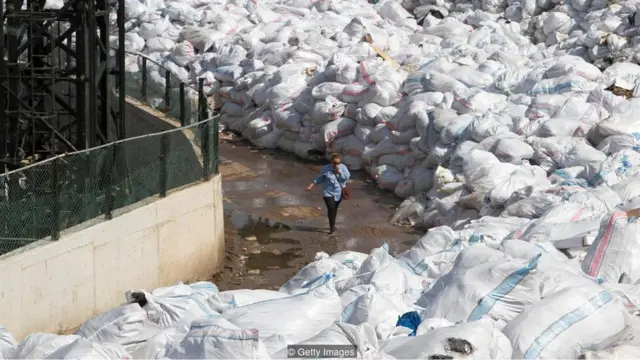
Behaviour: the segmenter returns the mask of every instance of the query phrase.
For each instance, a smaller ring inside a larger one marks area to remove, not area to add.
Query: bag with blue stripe
[[[597,237],[589,249],[582,263],[582,269],[586,274],[603,280],[608,283],[617,283],[623,274],[627,274],[632,282],[640,281],[640,267],[637,259],[640,254],[640,223],[636,216],[629,216],[627,212],[616,211],[603,218]]]
[[[374,327],[379,338],[384,339],[389,337],[396,328],[396,324],[399,317],[411,310],[410,306],[403,301],[402,297],[381,293],[372,285],[358,285],[341,294],[341,301],[343,305],[342,316],[342,322],[355,325],[368,324]]]
[[[542,254],[536,269],[537,276],[541,278],[541,285],[540,292],[543,299],[565,288],[586,286],[597,284],[598,280],[589,276],[584,273],[561,252],[551,242],[535,243],[531,243],[520,240],[504,240],[501,246],[500,250],[507,254],[516,258],[525,259],[529,259],[538,254]]]
[[[468,321],[475,321],[487,316],[504,321],[508,321],[514,318],[528,306],[534,304],[540,300],[541,277],[534,273],[541,255],[536,255],[528,260],[513,258],[501,252],[490,248],[483,244],[477,244],[466,249],[460,253],[452,270],[437,280],[430,290],[423,294],[415,304],[424,308],[421,318],[445,318],[451,322]]]
[[[513,359],[576,359],[582,350],[587,349],[617,334],[625,328],[624,306],[608,291],[601,286],[595,284],[590,286],[575,287],[562,290],[528,308],[517,317],[508,323],[502,331],[509,339],[513,346]]]
[[[263,342],[259,340],[259,332],[255,329],[241,329],[223,318],[219,317],[217,318],[201,319],[193,321],[187,334],[178,342],[171,343],[168,348],[166,354],[166,358],[173,359],[269,359],[269,353],[267,348]]]
[[[322,258],[307,265],[298,272],[295,276],[291,278],[280,288],[280,292],[291,294],[301,291],[306,291],[305,285],[326,273],[331,273],[335,274],[334,282],[347,279],[353,276],[355,272],[354,270],[339,262],[330,258]]]
[[[481,320],[438,328],[415,336],[399,336],[380,342],[380,347],[383,352],[397,359],[475,359],[481,360],[494,359],[511,359],[512,349],[510,342],[500,331],[496,323],[490,319],[485,318]]]
[[[411,267],[404,262],[396,259],[389,254],[388,244],[384,244],[383,246],[372,250],[368,258],[364,261],[359,269],[353,277],[342,281],[336,282],[336,287],[339,293],[358,285],[373,285],[380,293],[384,293],[390,295],[400,295],[407,303],[412,304],[421,295],[423,291],[428,285],[429,279],[416,274]]]
[[[284,298],[290,296],[290,294],[278,291],[265,289],[238,289],[234,290],[221,291],[218,295],[223,303],[223,307],[220,311],[221,313],[224,309],[244,306],[259,302]]]
[[[626,325],[625,329],[614,336],[594,346],[590,347],[580,354],[579,359],[591,360],[602,359],[640,359],[640,317],[630,314],[625,314],[625,321]]]
[[[181,283],[172,286],[154,289],[151,293],[142,290],[134,291],[128,291],[125,295],[128,303],[136,302],[147,312],[149,319],[162,327],[169,327],[178,321],[184,318],[197,318],[214,316],[218,316],[223,307],[222,301],[219,297],[219,290],[215,285],[209,282],[199,282],[188,285]]]
[[[357,357],[361,359],[377,359],[381,360],[387,358],[384,353],[380,353],[378,339],[374,329],[371,325],[366,323],[359,325],[355,325],[336,322],[316,335],[295,345],[315,345],[319,347],[326,346],[329,344],[346,347],[353,346],[357,353]],[[299,359],[287,353],[287,347],[271,355],[271,359]]]
[[[409,265],[416,274],[433,278],[437,278],[451,269],[458,254],[463,248],[459,243],[459,239],[457,233],[447,226],[433,227],[413,245],[411,249],[398,256],[398,260],[402,261]]]
[[[126,351],[130,352],[146,342],[157,333],[163,330],[163,328],[150,320],[145,309],[144,309],[137,303],[131,303],[107,311],[87,321],[74,333],[90,341],[104,343],[118,344],[123,347]]]
[[[221,316],[242,329],[257,329],[259,333],[259,339],[265,341],[269,336],[280,335],[284,337],[287,344],[293,344],[312,337],[341,319],[341,302],[334,285],[333,274],[328,273],[306,285],[307,291],[283,298],[263,301],[240,307],[224,310]]]

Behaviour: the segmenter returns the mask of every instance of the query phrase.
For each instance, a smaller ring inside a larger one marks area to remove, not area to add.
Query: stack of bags
[[[127,303],[90,319],[74,335],[31,334],[19,345],[5,328],[0,328],[0,353],[4,358],[75,359],[151,358],[178,359],[274,359],[299,358],[286,347],[293,345],[314,345],[327,348],[331,345],[342,345],[352,358],[385,359],[465,358],[484,359],[632,358],[640,354],[638,314],[640,310],[638,254],[640,250],[640,226],[633,214],[622,211],[611,211],[604,216],[593,244],[572,260],[555,248],[556,242],[532,236],[528,228],[541,226],[512,217],[474,222],[461,231],[447,226],[432,228],[409,250],[394,258],[386,245],[372,250],[370,254],[347,251],[331,255],[320,253],[277,291],[254,289],[221,291],[211,283],[180,284],[151,291],[137,290],[126,293]]]
[[[342,154],[348,167],[367,170],[382,188],[392,190],[402,198],[430,191],[429,198],[439,200],[463,189],[474,196],[463,207],[455,200],[458,213],[473,214],[485,205],[484,197],[514,177],[522,180],[489,201],[492,206],[502,209],[513,192],[528,188],[537,191],[550,184],[542,178],[562,169],[584,180],[580,168],[604,166],[606,159],[625,149],[636,149],[635,100],[630,99],[640,74],[640,66],[630,63],[615,63],[604,71],[556,44],[546,49],[533,28],[544,18],[546,34],[565,32],[564,17],[555,13],[569,7],[543,3],[457,2],[397,2],[386,0],[373,5],[366,2],[321,1],[215,2],[165,3],[161,1],[142,3],[130,0],[127,10],[129,30],[125,47],[139,51],[163,66],[148,65],[152,99],[162,107],[165,67],[173,73],[172,95],[177,96],[178,81],[194,84],[203,77],[207,96],[219,95],[222,101],[221,123],[261,147],[282,149],[307,159],[333,150]],[[631,9],[633,5],[610,5],[607,11],[595,10],[599,5],[594,3],[585,8],[589,19]],[[140,78],[140,57],[131,56],[128,68],[133,82]],[[530,22],[510,19],[519,5],[524,8]],[[393,62],[379,59],[377,49],[381,49]],[[191,106],[197,101],[196,92],[190,89]],[[555,8],[556,12],[539,14],[539,10]],[[172,109],[179,103],[172,99]]]

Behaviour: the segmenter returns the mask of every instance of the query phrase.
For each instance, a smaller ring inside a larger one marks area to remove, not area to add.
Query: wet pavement
[[[341,203],[337,220],[338,234],[330,236],[327,232],[328,224],[320,187],[315,187],[310,194],[304,190],[321,169],[322,163],[307,162],[278,150],[255,150],[249,143],[235,137],[225,136],[220,146],[221,156],[220,170],[223,176],[223,189],[225,206],[227,255],[225,269],[213,279],[221,289],[250,288],[269,288],[276,289],[306,264],[313,261],[317,252],[324,251],[330,254],[340,251],[349,250],[367,252],[388,242],[391,253],[399,253],[409,248],[419,236],[413,229],[392,226],[387,221],[401,201],[390,192],[379,190],[364,172],[354,172],[349,183],[352,198]]]

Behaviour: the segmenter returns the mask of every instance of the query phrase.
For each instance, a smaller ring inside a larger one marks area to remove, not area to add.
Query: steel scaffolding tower
[[[59,9],[51,10],[51,3],[61,0],[5,0],[4,9],[0,9],[0,16],[4,25],[0,39],[0,49],[3,53],[0,63],[0,161],[6,165],[1,168],[16,168],[27,162],[37,161],[52,155],[94,147],[124,137],[124,91],[114,92],[113,80],[124,85],[124,70],[124,51],[119,51],[110,55],[110,12],[117,6],[117,35],[120,46],[124,46],[124,0],[67,0]]]

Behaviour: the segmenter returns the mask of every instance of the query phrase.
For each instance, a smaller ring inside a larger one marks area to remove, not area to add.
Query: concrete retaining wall
[[[175,282],[210,278],[222,264],[224,253],[224,225],[222,204],[221,179],[219,175],[208,182],[199,183],[175,191],[162,198],[149,199],[143,205],[117,215],[111,220],[64,234],[55,242],[44,240],[27,249],[0,257],[0,321],[18,340],[33,332],[58,332],[75,328],[91,317],[123,303],[125,290],[144,288],[149,289],[174,284]]]

